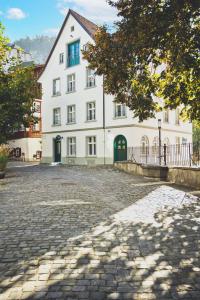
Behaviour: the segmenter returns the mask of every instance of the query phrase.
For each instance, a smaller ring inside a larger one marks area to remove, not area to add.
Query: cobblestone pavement
[[[97,168],[91,169],[75,167],[68,168],[62,167],[31,166],[9,169],[6,179],[0,182],[0,299],[6,300],[31,299],[117,299],[153,300],[200,299],[200,204],[196,202],[172,209],[166,208],[154,216],[158,225],[146,222],[126,222],[118,220],[113,216],[117,213],[128,207],[154,190],[159,189],[159,183],[155,184],[140,177],[133,176],[110,169]]]

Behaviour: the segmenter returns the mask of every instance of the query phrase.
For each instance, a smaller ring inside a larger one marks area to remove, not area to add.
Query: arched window
[[[157,154],[158,153],[159,145],[159,138],[158,137],[154,137],[153,141],[152,152],[153,154]]]
[[[170,152],[170,142],[168,137],[166,137],[165,139],[164,137],[163,144],[164,145],[166,145],[166,153],[169,154]]]
[[[141,150],[140,150],[142,155],[146,155],[149,154],[149,140],[147,136],[143,136],[141,140]]]

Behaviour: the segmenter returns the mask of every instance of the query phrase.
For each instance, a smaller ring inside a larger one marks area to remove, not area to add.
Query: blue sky
[[[33,37],[33,36],[42,34],[49,35],[55,35],[59,29],[69,8],[71,8],[98,24],[105,24],[103,23],[111,24],[116,18],[116,11],[107,4],[106,0],[0,0],[0,20],[6,28],[5,32],[8,37],[13,41],[20,38],[28,36]]]

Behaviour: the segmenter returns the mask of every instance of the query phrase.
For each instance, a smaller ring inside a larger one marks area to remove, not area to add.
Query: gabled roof
[[[97,31],[98,27],[97,25],[90,21],[73,10],[71,9],[69,9],[68,13],[59,32],[54,44],[46,61],[43,72],[42,71],[41,76],[42,74],[46,68],[47,65],[53,53],[56,46],[63,31],[70,15],[72,15],[76,20],[90,36],[94,39],[95,33]]]

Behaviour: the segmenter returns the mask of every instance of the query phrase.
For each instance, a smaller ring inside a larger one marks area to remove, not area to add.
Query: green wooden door
[[[127,142],[126,138],[122,135],[120,135],[116,137],[114,143],[114,159],[115,163],[117,161],[126,161],[127,159]]]
[[[57,163],[61,162],[61,141],[56,139],[54,139],[54,162],[59,162]]]

